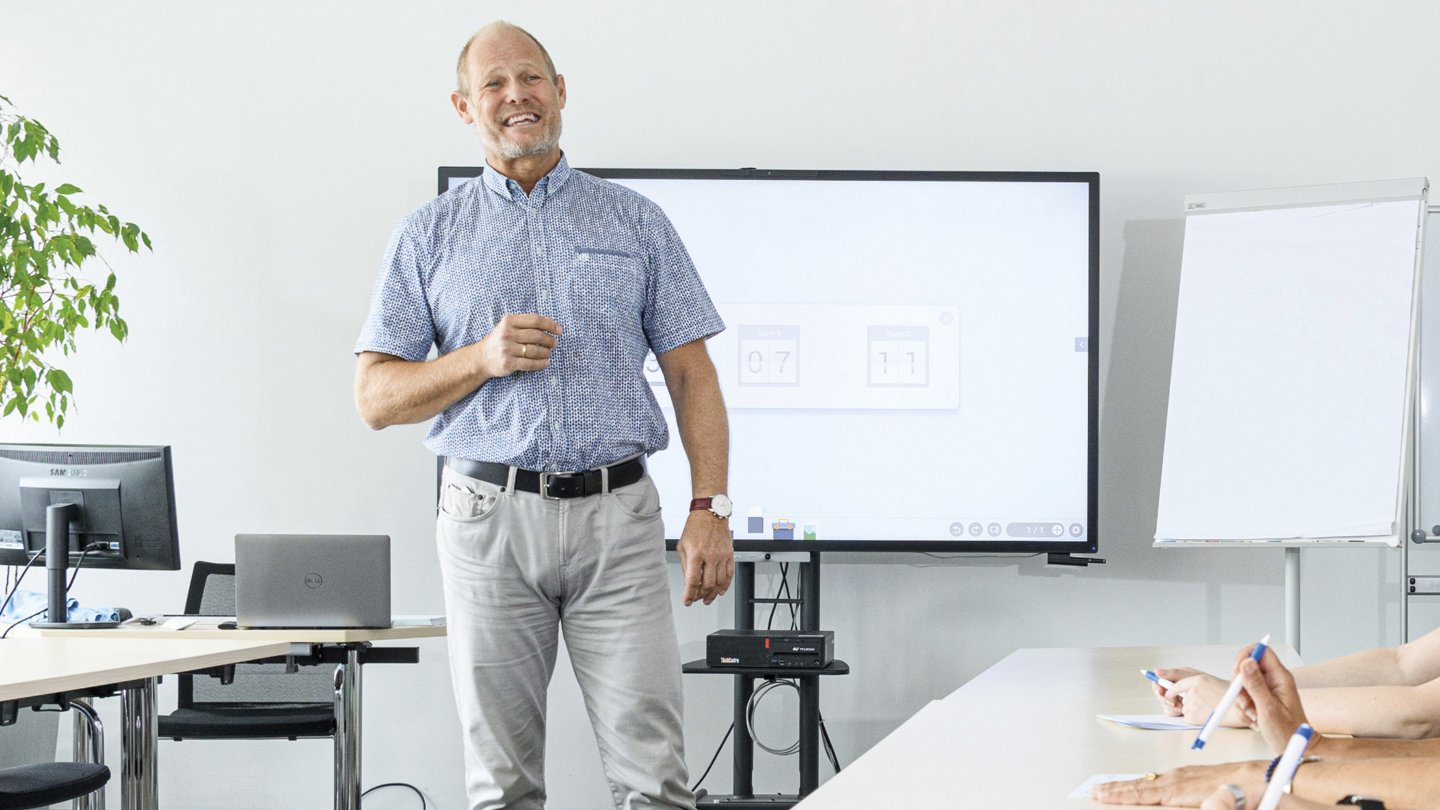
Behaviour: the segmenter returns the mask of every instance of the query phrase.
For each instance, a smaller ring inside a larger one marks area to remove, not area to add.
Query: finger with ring
[[[1143,779],[1146,781],[1153,781],[1158,778],[1158,774],[1154,772],[1151,772],[1144,774]]]
[[[521,357],[524,358],[528,356],[528,344],[522,344],[522,350]]]
[[[1234,810],[1245,810],[1245,795],[1243,789],[1239,786],[1227,783],[1222,786],[1227,789],[1232,794]]]

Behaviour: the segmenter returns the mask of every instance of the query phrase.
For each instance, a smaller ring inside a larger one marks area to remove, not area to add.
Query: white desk
[[[1123,727],[1097,718],[1096,714],[1156,714],[1160,709],[1139,669],[1187,665],[1218,673],[1230,673],[1239,646],[1023,649],[1012,654],[942,700],[935,700],[801,802],[798,810],[845,810],[884,807],[1077,808],[1103,807],[1068,795],[1093,774],[1162,772],[1177,766],[1272,758],[1259,734],[1246,729],[1219,729],[1202,751],[1191,751],[1194,731],[1149,731]],[[1276,651],[1289,667],[1301,663],[1292,649],[1282,644]]]
[[[63,634],[67,637],[82,636],[115,641],[122,644],[153,640],[270,643],[279,647],[281,651],[252,656],[246,660],[289,654],[292,645],[314,645],[337,646],[344,650],[345,660],[336,667],[334,700],[336,724],[334,744],[335,768],[335,810],[359,810],[361,790],[361,668],[361,651],[369,642],[441,637],[447,632],[444,626],[408,626],[377,629],[308,629],[222,630],[218,628],[220,617],[204,617],[184,630],[167,630],[159,626],[125,625],[119,628],[96,630],[41,630],[41,636]],[[148,731],[152,749],[156,744],[156,723],[152,722]]]
[[[235,638],[225,640],[177,638],[134,640],[116,638],[27,636],[0,640],[0,703],[110,686],[122,686],[123,739],[122,806],[125,810],[156,810],[158,806],[155,775],[155,686],[159,675],[243,662],[287,653],[289,645],[283,642]]]

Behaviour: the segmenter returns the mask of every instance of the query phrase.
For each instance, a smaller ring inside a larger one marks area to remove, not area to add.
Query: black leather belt
[[[516,468],[514,485],[517,490],[540,494],[550,499],[567,499],[602,493],[602,469],[597,469],[568,473],[545,473]],[[504,486],[509,480],[510,466],[502,464],[447,456],[444,464],[462,475]],[[612,490],[640,481],[647,474],[642,456],[607,467],[609,486]]]

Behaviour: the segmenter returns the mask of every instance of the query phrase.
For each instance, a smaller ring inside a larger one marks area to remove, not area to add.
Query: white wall
[[[65,363],[77,381],[78,408],[63,433],[11,420],[0,425],[4,440],[163,443],[174,445],[185,557],[231,560],[231,535],[243,531],[366,531],[394,536],[397,612],[441,610],[431,533],[433,462],[420,445],[421,426],[370,433],[352,413],[350,352],[391,226],[433,192],[437,165],[479,163],[479,144],[448,108],[455,55],[469,31],[499,16],[528,27],[547,43],[570,87],[565,146],[575,165],[968,170],[1096,170],[1102,174],[1101,450],[1100,570],[1054,571],[1034,559],[943,561],[916,554],[828,565],[825,616],[855,674],[825,682],[822,709],[842,760],[850,761],[928,700],[941,696],[1019,646],[1242,642],[1282,628],[1280,551],[1152,549],[1185,193],[1440,174],[1438,93],[1440,6],[1426,0],[1379,3],[1120,0],[722,3],[186,2],[54,3],[13,0],[0,8],[0,92],[53,129],[64,146],[63,176],[150,231],[156,251],[136,259],[110,250],[132,336],[123,348],[97,336]],[[462,806],[461,760],[441,642],[424,641],[420,666],[367,669],[365,782],[411,781],[448,809]],[[311,743],[162,743],[161,793],[170,808],[326,807],[331,751]],[[1311,660],[1398,639],[1397,555],[1373,550],[1318,550],[1304,554],[1306,654]],[[563,663],[551,691],[550,796],[558,808],[603,808],[607,798],[577,690]],[[185,573],[84,572],[84,597],[150,612],[182,605]],[[689,760],[697,775],[730,721],[727,679],[687,681]],[[684,655],[701,657],[705,633],[729,623],[730,600],[677,611]],[[759,790],[793,791],[794,762],[759,754]],[[788,714],[766,711],[762,732],[790,740]],[[414,796],[376,794],[368,808],[415,807]],[[724,793],[730,775],[728,750],[706,784]]]

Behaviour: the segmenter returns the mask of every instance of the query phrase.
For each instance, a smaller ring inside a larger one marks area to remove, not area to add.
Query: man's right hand
[[[551,355],[557,344],[557,338],[563,331],[561,326],[551,318],[536,314],[506,314],[483,339],[474,345],[479,355],[479,369],[484,378],[504,377],[518,371],[536,371],[549,367]]]

